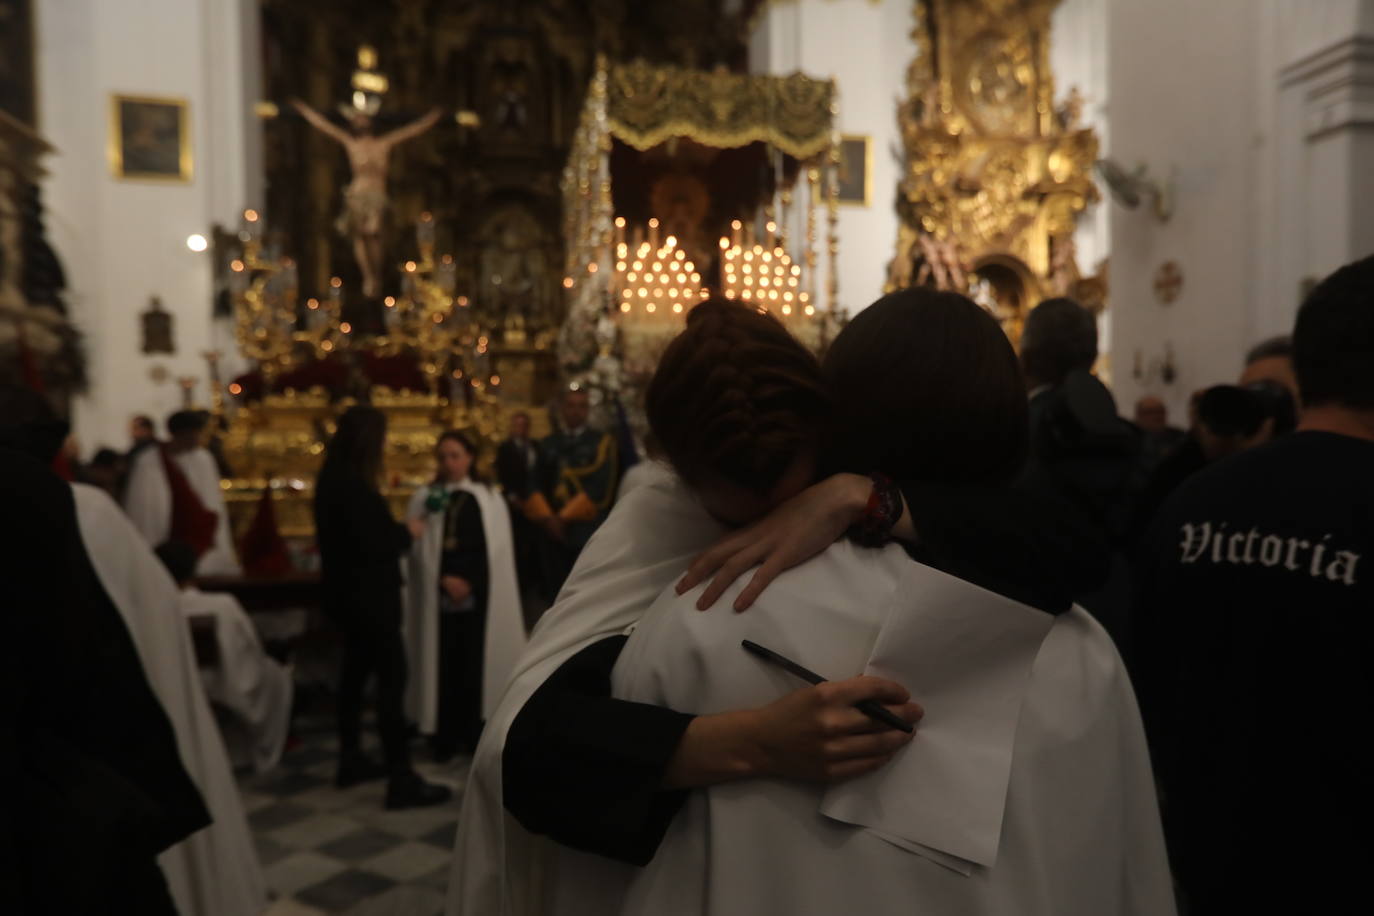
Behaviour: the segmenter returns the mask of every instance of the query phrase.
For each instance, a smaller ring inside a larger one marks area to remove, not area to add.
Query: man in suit
[[[546,565],[546,592],[550,600],[557,594],[583,547],[608,514],[616,493],[619,475],[618,451],[613,436],[590,425],[590,400],[586,389],[571,387],[562,394],[559,406],[559,428],[541,441],[542,464],[538,490],[526,505],[526,515],[545,531],[551,560]]]
[[[522,505],[538,484],[537,475],[540,464],[541,454],[538,444],[530,438],[530,418],[527,412],[521,411],[511,416],[509,437],[499,445],[496,466],[498,479],[508,500],[517,505]]]
[[[516,556],[517,572],[525,612],[527,628],[531,628],[548,602],[533,600],[544,591],[540,555],[540,533],[526,514],[525,507],[534,493],[538,490],[543,459],[539,444],[530,437],[530,418],[528,413],[521,411],[511,416],[509,437],[498,446],[496,470],[503,494],[509,505]]]

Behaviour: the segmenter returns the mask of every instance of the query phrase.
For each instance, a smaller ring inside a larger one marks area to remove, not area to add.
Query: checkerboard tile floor
[[[426,762],[421,746],[416,747],[416,767],[426,779],[453,787],[455,799],[438,807],[389,812],[383,808],[384,782],[369,783],[342,791],[333,786],[337,747],[328,722],[296,719],[295,730],[303,744],[286,752],[280,765],[270,774],[241,776],[240,784],[251,827],[274,899],[269,916],[318,916],[323,913],[356,916],[433,916],[442,912],[461,794],[467,773],[467,757],[442,766]]]

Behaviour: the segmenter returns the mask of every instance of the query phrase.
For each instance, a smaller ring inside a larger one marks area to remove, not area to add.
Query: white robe
[[[201,678],[209,699],[234,715],[226,741],[240,759],[247,757],[259,774],[272,769],[279,761],[287,738],[294,689],[291,670],[266,654],[255,626],[237,599],[227,593],[206,593],[188,587],[179,595],[179,609],[186,618],[205,616],[213,619],[219,658],[218,665],[201,669]]]
[[[646,458],[633,465],[622,474],[617,494],[617,500],[624,499],[629,492],[646,483],[651,482],[666,473],[671,473],[667,466],[661,462],[651,458]]]
[[[439,585],[443,535],[444,513],[426,513],[425,505],[431,486],[418,489],[410,501],[406,518],[427,517],[427,526],[423,536],[412,544],[406,575],[404,628],[410,675],[407,691],[407,713],[424,734],[433,734],[437,726],[439,666]],[[488,486],[467,482],[446,485],[450,491],[460,489],[470,494],[480,510],[487,551],[489,590],[484,645],[481,707],[483,718],[490,718],[527,640],[517,578],[510,516],[505,501]]]
[[[214,545],[198,560],[196,575],[241,575],[242,571],[236,553],[218,469],[213,457],[205,448],[196,449],[171,456],[206,509],[218,514]],[[171,532],[172,495],[158,445],[142,449],[131,467],[124,502],[129,518],[148,543],[155,548],[166,541]]]
[[[725,532],[671,473],[658,465],[656,475],[618,501],[607,519],[587,543],[554,605],[541,617],[496,710],[488,717],[468,776],[458,828],[446,912],[452,916],[522,916],[544,912],[542,869],[556,845],[523,829],[503,808],[501,759],[508,729],[529,698],[564,661],[595,641],[620,634],[637,621],[664,588],[682,575],[693,556]]]
[[[76,483],[73,488],[82,539],[100,581],[128,627],[148,680],[172,723],[183,764],[201,793],[214,822],[163,853],[158,860],[181,916],[251,916],[266,909],[266,885],[224,745],[199,676],[188,625],[178,610],[179,591],[168,573],[114,501],[100,489]]]
[[[803,683],[742,650],[740,639],[751,639],[836,680],[866,670],[905,682],[927,709],[914,741],[876,773],[830,789],[782,780],[747,780],[692,792],[648,866],[640,870],[560,848],[553,870],[550,912],[562,914],[789,914],[793,916],[833,916],[838,913],[1054,916],[1173,916],[1174,903],[1148,756],[1134,696],[1120,659],[1105,632],[1080,608],[1056,619],[912,561],[896,546],[874,552],[843,543],[779,578],[747,614],[698,613],[694,593],[679,598],[669,590],[643,618],[617,664],[613,679],[616,696],[704,714],[764,705]]]

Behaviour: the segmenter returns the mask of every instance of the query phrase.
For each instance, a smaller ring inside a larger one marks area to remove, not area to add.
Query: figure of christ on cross
[[[342,233],[350,237],[361,274],[363,295],[374,298],[380,294],[383,247],[382,241],[383,219],[388,200],[387,181],[389,154],[396,145],[425,133],[435,125],[441,116],[441,110],[436,107],[420,118],[392,131],[379,135],[373,134],[373,119],[360,110],[350,117],[351,133],[342,129],[299,99],[292,99],[291,104],[311,125],[343,146],[348,156],[352,177],[344,192],[344,209],[337,225]]]

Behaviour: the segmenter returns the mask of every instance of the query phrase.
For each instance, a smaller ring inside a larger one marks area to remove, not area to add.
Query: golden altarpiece
[[[1101,278],[1080,276],[1073,241],[1077,215],[1099,195],[1090,175],[1099,144],[1093,131],[1078,125],[1082,100],[1075,90],[1057,107],[1049,58],[1051,16],[1059,0],[917,0],[913,36],[917,51],[907,73],[906,98],[898,107],[905,161],[896,199],[900,222],[895,256],[888,270],[890,290],[924,282],[963,289],[994,311],[1015,342],[1028,309],[1050,295],[1072,295],[1094,308],[1102,307],[1106,290]]]
[[[713,290],[776,314],[800,336],[820,345],[833,325],[836,294],[834,263],[838,247],[834,83],[802,76],[772,77],[598,60],[563,176],[566,317],[554,326],[460,293],[461,273],[453,256],[438,252],[432,217],[422,212],[396,294],[383,297],[380,327],[354,327],[345,314],[345,285],[335,277],[324,297],[303,298],[298,265],[270,244],[259,213],[246,211],[228,275],[239,349],[255,365],[260,391],[251,399],[237,382],[227,388],[237,405],[230,418],[212,360],[212,408],[222,422],[224,450],[237,477],[224,483],[236,533],[242,531],[265,494],[270,496],[284,536],[311,534],[310,489],[336,418],[348,405],[364,399],[388,413],[387,493],[398,510],[432,467],[432,449],[445,427],[465,428],[490,447],[503,434],[510,412],[528,410],[537,436],[548,429],[544,410],[556,378],[586,386],[608,407],[617,403],[634,413],[640,384],[692,305]],[[408,360],[424,378],[398,388],[376,383],[378,361]],[[346,373],[329,385],[292,387],[323,365]],[[830,270],[820,271],[822,244]]]

